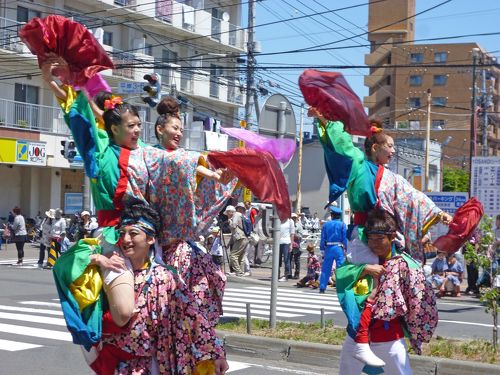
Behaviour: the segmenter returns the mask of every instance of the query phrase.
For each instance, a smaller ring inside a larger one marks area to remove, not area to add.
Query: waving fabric
[[[261,201],[274,203],[278,212],[278,216],[282,222],[289,218],[291,214],[291,208],[287,185],[282,171],[276,159],[268,152],[244,148],[239,148],[224,152],[210,152],[208,156],[209,162],[216,168],[229,168],[241,182],[245,186],[249,188]]]
[[[353,91],[341,73],[335,72],[323,72],[310,69],[303,72],[299,78],[299,86],[306,102],[311,106],[316,108],[326,119],[334,121],[341,121],[345,126],[345,131],[353,135],[367,136],[370,135],[370,126],[369,121],[359,97]]]
[[[269,138],[241,128],[221,128],[221,131],[232,137],[236,138],[245,142],[245,147],[261,151],[268,151],[279,161],[284,164],[287,164],[293,156],[296,149],[296,144],[295,140],[289,139],[283,139]]]
[[[53,73],[60,78],[63,83],[78,86],[84,86],[88,80],[94,76],[100,71],[107,69],[113,69],[114,65],[104,49],[85,26],[61,16],[55,15],[50,15],[42,19],[35,17],[23,26],[19,32],[19,36],[33,54],[37,56],[40,68],[47,58],[46,53],[54,53],[63,58],[69,64],[69,73],[55,70]]]
[[[436,239],[434,245],[440,250],[448,253],[449,254],[455,253],[472,235],[479,224],[484,212],[481,202],[474,197],[473,197],[456,211],[452,221],[449,226],[448,233]]]

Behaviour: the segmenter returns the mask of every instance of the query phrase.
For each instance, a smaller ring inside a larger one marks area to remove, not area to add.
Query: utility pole
[[[481,105],[483,113],[482,136],[482,156],[488,156],[488,113],[489,101],[490,101],[486,86],[486,69],[483,68],[481,74],[482,72],[482,92]]]
[[[304,103],[301,106],[301,115],[300,122],[299,137],[298,160],[298,164],[297,187],[297,199],[296,203],[297,207],[296,208],[297,214],[301,214],[301,182],[302,166],[303,136],[304,114]]]
[[[255,63],[254,54],[254,31],[255,17],[256,5],[255,0],[250,0],[248,3],[248,31],[247,54],[246,88],[245,115],[245,120],[248,128],[251,123],[252,115],[252,108],[254,105],[254,98],[253,93],[255,89],[254,84],[254,67]]]
[[[472,68],[472,95],[471,104],[470,139],[470,145],[469,168],[469,192],[471,192],[472,174],[472,159],[476,154],[476,144],[475,140],[476,136],[476,70],[477,60],[480,49],[478,48],[472,48],[472,57],[473,61]]]
[[[430,145],[430,139],[431,117],[431,106],[432,96],[431,91],[429,88],[427,91],[427,122],[426,129],[425,152],[425,185],[424,191],[429,191],[429,167]]]

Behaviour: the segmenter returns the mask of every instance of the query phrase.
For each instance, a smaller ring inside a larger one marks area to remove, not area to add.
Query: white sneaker
[[[285,277],[283,277],[278,280],[280,282],[285,282],[289,280]]]
[[[248,276],[251,276],[251,273],[250,272],[246,272],[242,275],[246,277]]]
[[[354,353],[354,357],[362,362],[367,365],[375,367],[381,367],[385,366],[385,362],[375,355],[367,343],[356,343]]]

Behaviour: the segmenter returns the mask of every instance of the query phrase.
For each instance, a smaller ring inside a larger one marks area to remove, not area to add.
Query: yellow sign
[[[242,196],[243,202],[251,202],[252,200],[252,194],[251,190],[246,187],[244,187],[242,192]]]
[[[16,161],[16,140],[14,139],[8,139],[0,138],[0,163],[15,163]]]

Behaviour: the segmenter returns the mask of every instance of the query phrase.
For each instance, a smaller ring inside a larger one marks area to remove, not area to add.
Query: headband
[[[116,106],[116,105],[120,105],[123,104],[123,99],[119,96],[112,96],[111,99],[108,99],[104,101],[104,106],[105,110],[114,110]]]
[[[379,234],[390,235],[396,233],[396,231],[382,230],[369,230],[371,231],[365,230],[365,234],[367,235],[372,234]]]
[[[130,218],[128,218],[122,219],[121,224],[121,229],[125,226],[132,226],[146,233],[147,236],[153,237],[156,235],[156,231],[154,225],[144,218],[142,217],[138,219]]]

